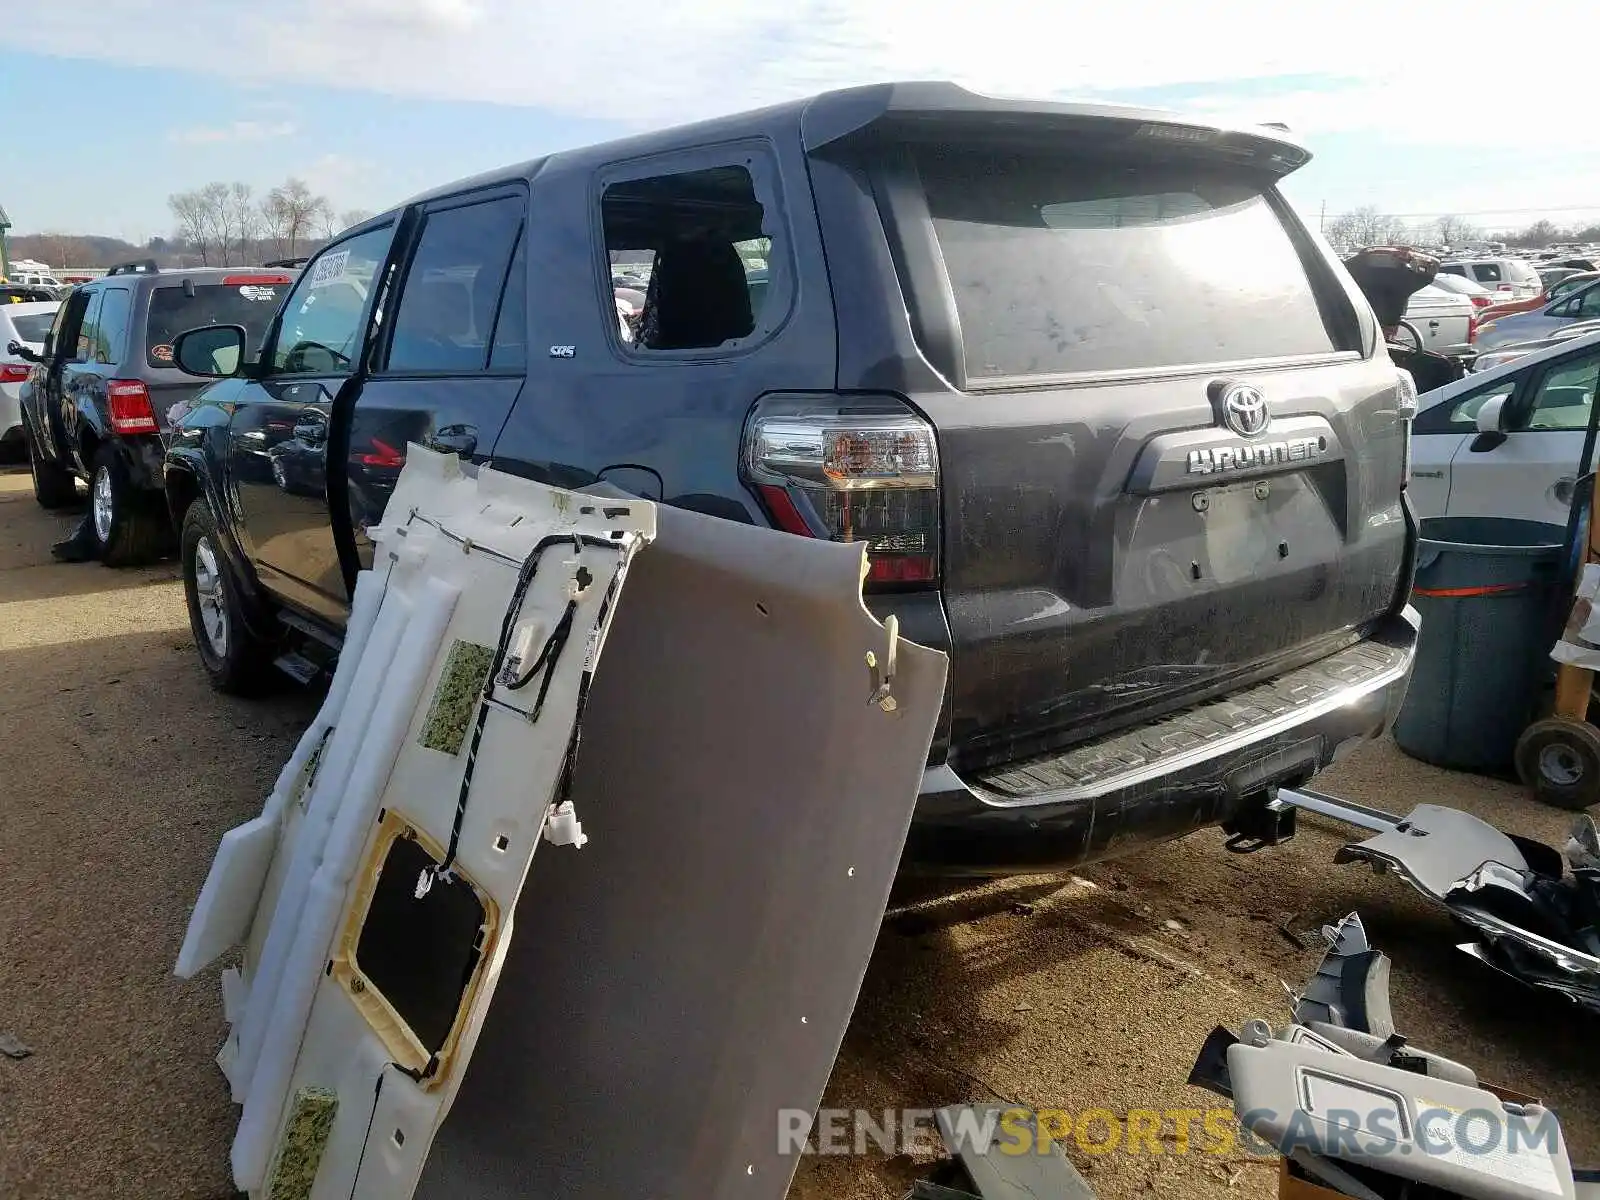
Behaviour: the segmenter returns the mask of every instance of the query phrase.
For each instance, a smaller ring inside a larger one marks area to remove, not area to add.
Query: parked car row
[[[1282,201],[1275,183],[1310,155],[1276,129],[1215,130],[1135,110],[987,99],[946,84],[866,87],[543,159],[435,190],[347,230],[292,275],[168,272],[112,276],[73,293],[44,347],[23,403],[40,502],[87,478],[110,561],[136,558],[160,524],[146,486],[162,482],[200,660],[217,688],[246,692],[282,671],[307,679],[337,654],[357,574],[373,562],[370,537],[413,444],[573,490],[598,485],[791,535],[864,542],[866,604],[914,639],[950,655],[950,686],[906,853],[918,866],[982,874],[1093,860],[1219,822],[1245,837],[1276,827],[1266,799],[1388,725],[1408,678],[1417,632],[1408,601],[1416,532],[1405,497],[1411,392],[1362,293]]]

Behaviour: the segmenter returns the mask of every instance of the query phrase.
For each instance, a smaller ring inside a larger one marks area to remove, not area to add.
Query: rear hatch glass
[[[246,358],[259,354],[262,339],[290,282],[280,282],[223,282],[198,284],[187,290],[181,283],[155,288],[150,296],[146,335],[147,360],[151,367],[173,367],[172,342],[177,335],[189,329],[218,324],[242,325],[247,335]]]
[[[56,315],[52,312],[12,316],[10,319],[19,339],[25,343],[42,344],[53,323]]]
[[[1021,376],[1157,369],[1196,364],[1327,354],[1337,348],[1295,245],[1260,185],[1236,171],[1203,163],[1112,161],[923,146],[913,153],[958,312],[966,376],[974,382]]]

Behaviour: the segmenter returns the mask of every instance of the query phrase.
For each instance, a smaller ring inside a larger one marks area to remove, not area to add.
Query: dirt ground
[[[47,547],[75,518],[42,513],[33,502],[26,471],[0,471],[0,796],[0,1029],[33,1049],[23,1060],[0,1056],[0,1200],[216,1200],[231,1196],[226,1153],[238,1117],[211,1057],[224,1032],[215,977],[184,983],[170,975],[188,915],[221,833],[253,815],[318,700],[294,689],[266,702],[233,701],[210,692],[196,663],[173,566],[131,571],[52,564]],[[1593,1020],[1494,976],[1454,950],[1450,924],[1397,882],[1331,863],[1343,838],[1333,825],[1305,819],[1294,843],[1246,858],[1224,852],[1219,835],[1204,834],[1072,875],[1017,879],[943,895],[906,888],[885,924],[824,1106],[868,1110],[996,1100],[1071,1111],[1216,1108],[1215,1098],[1184,1084],[1196,1050],[1212,1026],[1287,1015],[1282,981],[1300,984],[1319,958],[1286,935],[1359,909],[1376,944],[1391,954],[1398,1026],[1417,1044],[1470,1061],[1483,1076],[1541,1096],[1558,1111],[1577,1161],[1600,1162],[1600,1072],[1595,1071]],[[1320,788],[1392,810],[1427,800],[1465,808],[1510,830],[1560,844],[1567,815],[1538,806],[1509,783],[1432,770],[1377,744],[1321,777]],[[1169,1132],[1161,1154],[1067,1150],[1103,1200],[1272,1196],[1275,1166],[1242,1154],[1180,1153]],[[799,1164],[793,1198],[897,1200],[928,1163],[923,1155],[809,1156]]]

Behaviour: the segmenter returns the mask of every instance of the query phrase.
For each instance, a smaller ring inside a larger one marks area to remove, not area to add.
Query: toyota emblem
[[[1224,391],[1221,398],[1222,416],[1227,427],[1241,436],[1252,438],[1260,436],[1266,432],[1270,424],[1271,419],[1264,395],[1256,387],[1246,384],[1233,384]]]

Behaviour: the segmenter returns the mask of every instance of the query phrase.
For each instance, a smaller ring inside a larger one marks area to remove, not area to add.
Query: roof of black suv
[[[775,125],[797,125],[805,148],[813,150],[888,126],[904,134],[937,124],[940,133],[971,119],[992,132],[998,120],[1018,135],[1058,135],[1069,130],[1108,127],[1118,135],[1206,147],[1209,152],[1250,161],[1272,174],[1285,175],[1310,161],[1310,151],[1278,127],[1218,124],[1167,110],[986,96],[947,82],[892,82],[836,90],[781,104],[543,156],[456,181],[412,197],[389,211],[466,191],[530,178],[553,163],[587,167],[687,146],[716,143],[770,133]]]

